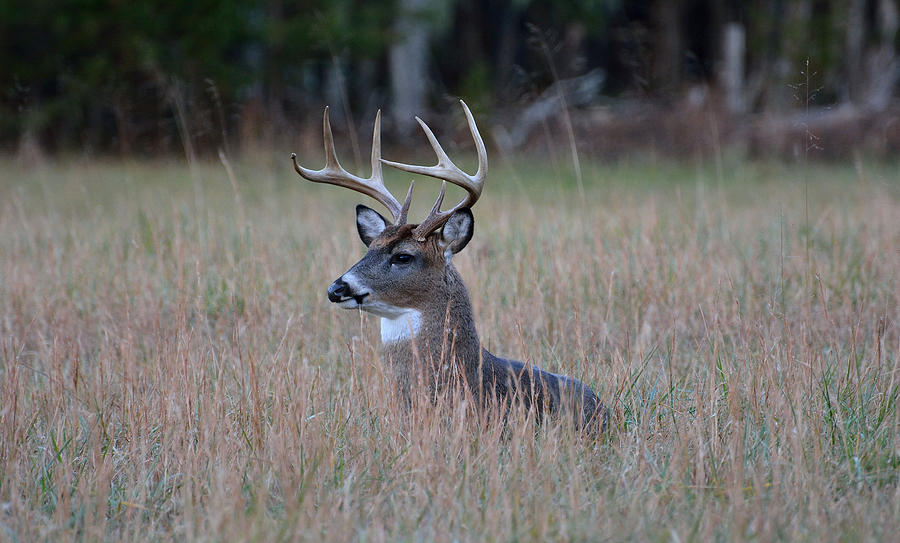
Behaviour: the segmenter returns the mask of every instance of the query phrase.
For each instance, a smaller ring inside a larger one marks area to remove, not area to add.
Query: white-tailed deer
[[[328,299],[345,309],[360,309],[381,316],[382,358],[393,367],[402,393],[408,398],[414,387],[424,383],[434,393],[462,380],[483,406],[497,399],[506,402],[520,402],[528,409],[534,407],[539,418],[544,410],[559,416],[573,416],[578,427],[592,433],[605,430],[609,414],[593,391],[577,379],[547,372],[533,366],[495,356],[481,346],[467,290],[450,259],[467,245],[473,235],[474,219],[470,209],[480,197],[488,169],[486,149],[470,110],[461,101],[478,154],[478,171],[473,175],[466,174],[450,160],[427,125],[416,116],[439,160],[435,166],[408,165],[381,159],[380,112],[376,115],[371,156],[372,174],[366,179],[355,176],[341,167],[337,157],[326,107],[323,122],[326,162],[322,170],[310,170],[297,164],[295,153],[291,157],[296,171],[307,180],[341,186],[370,196],[385,206],[393,216],[391,222],[371,208],[361,205],[356,208],[358,234],[368,249],[367,254],[328,288]],[[444,180],[440,194],[429,215],[421,224],[406,224],[413,188],[412,182],[403,205],[385,188],[382,175],[382,164],[413,173]],[[441,211],[447,181],[465,189],[468,195],[449,210]]]

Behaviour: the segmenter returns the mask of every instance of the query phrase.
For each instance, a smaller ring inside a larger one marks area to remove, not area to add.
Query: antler
[[[377,113],[375,122],[371,155],[372,173],[369,178],[362,178],[348,172],[340,165],[336,153],[329,118],[329,110],[326,105],[323,122],[323,134],[326,158],[325,167],[320,170],[311,170],[298,165],[295,152],[290,155],[296,172],[306,179],[313,182],[330,184],[347,188],[368,195],[382,204],[389,210],[393,217],[395,224],[405,224],[412,193],[412,183],[403,206],[384,186],[382,170],[380,129],[381,119],[381,111]]]
[[[478,157],[478,171],[473,175],[467,174],[454,164],[442,148],[432,131],[419,117],[415,117],[426,135],[438,159],[437,165],[431,166],[410,165],[381,159],[382,163],[407,172],[424,175],[444,180],[437,200],[427,218],[415,228],[413,234],[418,241],[423,241],[432,232],[443,226],[454,212],[464,207],[472,207],[480,196],[488,168],[486,149],[471,112],[465,102],[460,101],[466,116],[469,128],[474,140]],[[448,181],[465,189],[468,194],[450,210],[440,211]],[[408,208],[409,194],[406,201]],[[373,165],[375,155],[373,150]]]

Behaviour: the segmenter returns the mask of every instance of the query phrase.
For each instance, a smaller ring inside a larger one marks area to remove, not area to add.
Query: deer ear
[[[445,250],[445,255],[448,262],[452,254],[458,253],[466,246],[473,236],[474,230],[474,218],[470,208],[462,208],[453,213],[442,228],[441,237],[441,243]]]
[[[389,222],[376,211],[364,205],[357,205],[356,209],[357,221],[357,229],[360,237],[364,244],[368,247],[374,239],[378,237],[385,229]]]

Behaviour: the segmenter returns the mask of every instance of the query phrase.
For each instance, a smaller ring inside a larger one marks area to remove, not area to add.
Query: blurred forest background
[[[385,136],[396,144],[416,135],[413,115],[425,116],[434,127],[463,129],[455,97],[467,99],[495,147],[513,152],[578,141],[579,151],[605,157],[643,150],[690,157],[716,152],[733,145],[752,155],[845,157],[857,152],[888,157],[900,147],[900,110],[897,99],[899,2],[892,0],[347,0],[158,2],[146,0],[0,0],[0,150],[31,160],[54,152],[151,157],[183,152],[191,159],[224,150],[237,153],[317,141],[322,106],[331,104],[336,131],[347,131],[363,152],[376,108],[386,110]]]

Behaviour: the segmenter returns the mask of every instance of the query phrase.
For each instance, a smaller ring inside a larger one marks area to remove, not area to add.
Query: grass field
[[[388,370],[378,361],[378,319],[331,307],[324,290],[364,252],[355,232],[353,205],[364,200],[347,191],[300,182],[286,157],[237,161],[233,181],[220,164],[66,162],[27,168],[3,162],[0,194],[0,540],[521,541],[892,540],[900,531],[900,175],[892,164],[790,166],[725,160],[721,166],[644,161],[586,165],[582,198],[572,176],[547,164],[496,160],[476,212],[476,237],[455,261],[469,287],[483,342],[494,352],[582,378],[613,408],[612,431],[592,443],[553,423],[538,428],[524,415],[513,417],[509,429],[483,423],[458,401],[400,411]],[[421,181],[414,208],[422,217],[436,195],[436,183]]]

